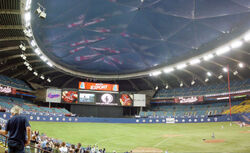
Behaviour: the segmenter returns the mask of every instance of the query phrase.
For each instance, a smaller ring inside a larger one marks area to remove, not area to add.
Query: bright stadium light
[[[206,61],[207,61],[213,58],[215,56],[212,54],[208,54],[206,55],[202,58]]]
[[[39,77],[44,80],[46,78],[42,75]]]
[[[47,81],[50,82],[52,81],[48,78]]]
[[[26,36],[30,38],[31,36],[32,38],[32,33],[31,29],[24,29],[23,31]]]
[[[221,55],[230,51],[230,47],[228,46],[224,46],[216,50],[216,54],[219,55]]]
[[[157,87],[156,85],[155,90],[158,90],[158,86]]]
[[[182,69],[188,66],[186,65],[188,64],[183,63],[178,65],[177,66],[176,68],[178,69]]]
[[[51,67],[53,67],[53,64],[49,62],[46,63]]]
[[[24,64],[24,65],[29,66],[29,63],[25,61]]]
[[[152,76],[157,76],[161,74],[163,72],[159,71],[154,71],[156,72],[152,72],[151,75]]]
[[[172,68],[167,68],[163,70],[165,74],[166,73],[169,73],[175,70],[173,69],[175,68],[170,67]]]
[[[238,65],[241,69],[242,67],[243,69],[244,65],[243,63],[239,63]]]
[[[194,85],[195,83],[194,79],[191,83],[191,85]]]
[[[249,41],[250,39],[250,32],[248,32],[248,34],[247,32],[243,38],[245,41]]]
[[[238,71],[234,71],[233,74],[233,75],[237,75],[238,73]]]
[[[25,11],[29,10],[31,7],[31,1],[33,0],[27,0],[26,3],[25,7]]]
[[[228,72],[228,68],[224,67],[223,70],[224,72]]]
[[[192,65],[197,64],[201,62],[200,59],[194,59],[190,61],[189,64]]]
[[[238,48],[242,46],[243,44],[243,42],[239,40],[235,40],[237,41],[232,42],[230,46],[232,47],[230,48],[234,48],[232,49],[237,48]]]
[[[183,87],[183,82],[181,82],[180,85],[180,87]]]
[[[38,73],[37,72],[33,72],[34,75],[37,76],[38,76]]]
[[[208,82],[210,80],[207,78],[206,77],[205,82]]]
[[[168,83],[165,87],[167,90],[169,87]]]
[[[223,77],[223,75],[219,75],[218,78],[218,79],[222,79]]]
[[[37,48],[33,51],[38,55],[41,55],[41,52],[39,48]]]
[[[22,43],[19,45],[19,48],[23,51],[27,50],[26,49],[25,45]]]
[[[35,40],[31,40],[31,41],[30,43],[33,48],[34,46],[35,48],[36,44]]]
[[[45,62],[48,60],[45,56],[40,56],[41,59]]]
[[[207,76],[210,76],[208,77],[212,76],[212,73],[211,72],[207,72]]]
[[[24,19],[26,23],[29,22],[30,22],[31,18],[31,13],[30,12],[26,12],[24,15]]]
[[[33,67],[28,66],[27,69],[30,71],[34,70],[31,68]]]

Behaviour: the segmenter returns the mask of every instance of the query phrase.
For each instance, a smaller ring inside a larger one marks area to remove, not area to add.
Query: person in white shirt
[[[64,142],[62,142],[61,147],[59,149],[61,153],[67,153],[68,152],[68,148],[66,147],[66,143]]]

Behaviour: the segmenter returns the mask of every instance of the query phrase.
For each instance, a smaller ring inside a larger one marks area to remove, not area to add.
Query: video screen
[[[85,93],[80,93],[79,96],[79,103],[94,103],[95,101],[95,94]]]
[[[99,105],[105,105],[114,106],[118,106],[119,104],[118,102],[117,104],[116,95],[114,94],[107,93],[103,94],[98,94],[96,104]]]
[[[133,104],[133,95],[125,94],[121,94],[120,97],[120,104],[123,106],[132,106]]]
[[[78,93],[79,92],[75,91],[64,90],[62,93],[62,102],[66,103],[70,103],[74,104],[78,103]]]

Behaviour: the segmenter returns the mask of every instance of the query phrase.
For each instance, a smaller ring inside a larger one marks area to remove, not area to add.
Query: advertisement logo
[[[57,94],[54,94],[50,93],[49,92],[48,97],[52,99],[55,98],[57,98],[61,95]]]
[[[101,97],[102,102],[106,104],[112,103],[114,98],[113,97],[111,94],[103,94]]]

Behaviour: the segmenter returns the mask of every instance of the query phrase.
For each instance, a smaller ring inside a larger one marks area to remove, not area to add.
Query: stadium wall
[[[70,112],[71,112],[80,116],[89,117],[106,117],[119,118],[123,117],[123,109],[122,107],[114,106],[103,106],[89,105],[73,104],[75,105],[71,105]]]
[[[103,123],[194,123],[213,122],[217,122],[236,121],[240,121],[240,115],[238,114],[233,114],[232,117],[231,117],[227,115],[216,116],[208,117],[196,117],[198,118],[193,117],[189,117],[181,118],[182,117],[174,118],[103,118],[83,117],[73,117],[55,116],[50,116],[30,115],[25,115],[29,120],[30,121],[36,121],[55,122],[84,122]],[[0,112],[0,118],[7,119],[5,120],[9,119],[11,114],[9,113]],[[250,113],[244,115],[250,116]]]

